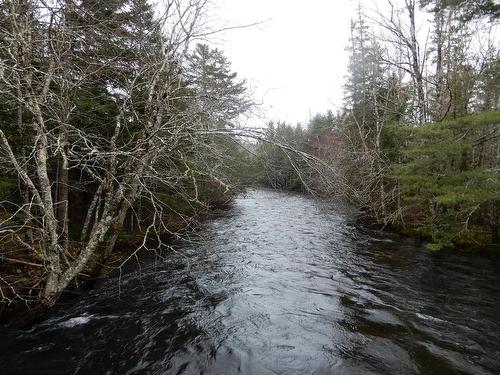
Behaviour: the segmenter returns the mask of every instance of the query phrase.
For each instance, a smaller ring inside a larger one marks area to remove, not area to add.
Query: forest
[[[236,194],[249,185],[261,185],[331,198],[340,197],[359,209],[364,220],[425,240],[427,249],[496,247],[499,243],[500,187],[500,54],[496,37],[500,8],[491,0],[404,0],[390,6],[389,11],[367,12],[361,6],[351,22],[348,71],[344,102],[337,110],[313,116],[308,124],[289,124],[278,121],[251,128],[241,124],[241,117],[256,107],[247,83],[235,73],[223,52],[205,41],[216,31],[206,27],[204,13],[208,2],[168,0],[159,12],[147,0],[76,1],[70,0],[45,1],[11,0],[0,1],[0,296],[3,308],[16,305],[52,307],[65,290],[75,288],[101,273],[118,268],[141,251],[167,248],[210,213],[211,209],[228,205]],[[432,24],[432,35],[420,35],[419,19],[423,14]]]
[[[335,113],[316,114],[305,128],[284,123],[268,124],[270,134],[321,160],[325,164],[314,164],[280,151],[279,147],[268,143],[259,144],[258,152],[265,161],[263,182],[273,187],[304,190],[327,196],[339,195],[353,203],[371,221],[426,240],[429,250],[454,247],[469,248],[499,245],[500,156],[500,65],[498,43],[495,39],[495,29],[499,15],[499,7],[488,1],[443,1],[405,1],[400,8],[392,7],[389,13],[365,13],[358,7],[358,17],[351,21],[350,56],[343,107]],[[418,11],[429,17],[433,32],[422,41],[417,22]]]

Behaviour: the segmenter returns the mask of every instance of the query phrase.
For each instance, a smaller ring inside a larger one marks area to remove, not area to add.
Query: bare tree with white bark
[[[141,23],[124,24],[129,7],[148,4],[140,1],[124,1],[123,9],[115,9],[110,19],[98,18],[83,2],[68,0],[42,1],[10,0],[2,8],[4,20],[0,26],[0,93],[11,108],[17,109],[16,131],[23,135],[24,145],[18,148],[8,127],[2,124],[0,131],[0,154],[3,169],[19,179],[24,198],[22,202],[1,202],[7,214],[0,222],[0,242],[12,241],[30,251],[36,261],[30,263],[42,270],[39,291],[35,297],[49,307],[98,254],[109,254],[114,246],[127,214],[138,200],[146,199],[153,212],[145,227],[142,246],[146,246],[148,237],[155,235],[160,241],[160,233],[168,229],[162,220],[165,206],[158,194],[159,188],[169,189],[196,202],[198,180],[201,175],[224,184],[213,165],[195,164],[207,158],[200,155],[221,156],[212,141],[213,136],[239,136],[243,133],[228,125],[250,106],[243,85],[235,84],[235,91],[213,90],[200,83],[205,77],[190,65],[190,43],[209,34],[203,23],[207,0],[167,0],[160,9],[159,14],[140,31]],[[68,223],[76,214],[71,211],[70,190],[78,190],[89,197],[84,205],[79,236],[69,234]],[[100,112],[104,117],[86,118],[91,109],[82,110],[81,97],[98,86],[109,108]],[[192,197],[182,189],[185,180],[193,184],[195,193]],[[88,20],[88,24],[77,21],[79,17]],[[122,37],[127,32],[135,37]]]

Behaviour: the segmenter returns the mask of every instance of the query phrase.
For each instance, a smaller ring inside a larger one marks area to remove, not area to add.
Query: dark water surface
[[[204,225],[195,243],[186,244],[163,260],[150,256],[140,269],[137,264],[119,280],[118,275],[109,277],[75,303],[56,308],[47,319],[28,331],[0,330],[0,374],[7,374],[282,374],[500,374],[500,262],[485,257],[445,252],[431,254],[400,237],[354,226],[348,213],[340,207],[302,196],[258,189],[238,199],[230,211]]]

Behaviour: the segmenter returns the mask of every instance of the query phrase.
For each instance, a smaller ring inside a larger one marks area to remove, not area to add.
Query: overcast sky
[[[254,93],[255,100],[262,102],[261,111],[262,117],[251,117],[252,125],[269,120],[284,120],[293,124],[298,122],[306,123],[311,115],[331,109],[335,111],[342,104],[342,88],[349,56],[345,50],[349,40],[350,21],[358,2],[351,0],[310,0],[306,1],[292,0],[214,0],[215,4],[214,14],[221,23],[229,25],[248,24],[262,20],[262,25],[229,31],[217,36],[215,43],[223,49],[232,63],[233,70],[248,81]]]

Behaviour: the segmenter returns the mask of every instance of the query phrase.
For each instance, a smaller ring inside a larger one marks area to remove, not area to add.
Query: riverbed
[[[232,208],[206,223],[173,250],[147,254],[138,263],[134,261],[121,273],[114,272],[75,301],[58,306],[43,320],[28,330],[2,328],[0,332],[0,374],[332,374],[500,374],[500,261],[491,257],[448,251],[430,253],[410,239],[364,227],[355,223],[352,212],[339,202],[326,202],[302,195],[266,190],[252,190],[237,198]]]

